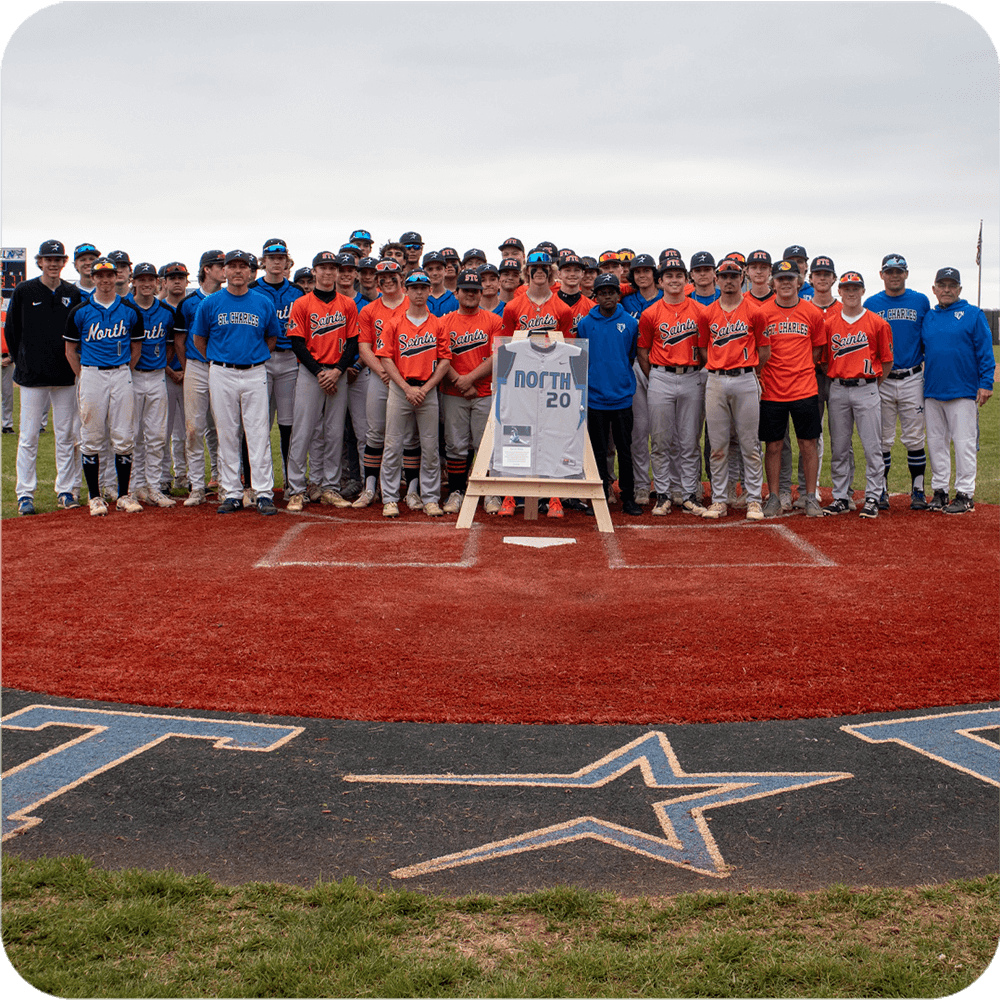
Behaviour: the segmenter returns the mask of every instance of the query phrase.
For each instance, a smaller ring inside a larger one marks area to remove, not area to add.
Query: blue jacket
[[[618,410],[630,407],[636,388],[636,378],[632,367],[635,360],[638,331],[638,322],[619,304],[611,317],[604,317],[597,305],[580,319],[577,328],[577,338],[588,340],[588,408],[600,410]]]
[[[925,362],[924,385],[924,397],[943,400],[963,398],[975,399],[979,388],[992,391],[995,362],[992,349],[992,337],[984,314],[980,309],[961,299],[948,307],[937,305],[924,316],[921,332],[921,340]]]

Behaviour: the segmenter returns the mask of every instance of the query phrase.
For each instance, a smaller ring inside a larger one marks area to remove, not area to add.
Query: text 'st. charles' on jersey
[[[563,342],[539,345],[529,339],[500,346],[497,351],[494,376],[496,425],[491,469],[499,476],[564,479],[582,477],[585,442],[587,406],[586,394],[588,359],[583,347]]]

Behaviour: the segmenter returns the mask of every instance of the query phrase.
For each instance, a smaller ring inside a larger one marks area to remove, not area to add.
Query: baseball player
[[[315,283],[313,271],[311,267],[303,267],[296,270],[292,279],[294,284],[301,288],[304,293],[312,291]]]
[[[304,293],[283,275],[288,259],[288,248],[283,240],[277,238],[264,242],[262,252],[264,275],[249,286],[269,298],[283,328],[266,364],[268,387],[270,424],[277,419],[284,477],[283,482],[287,485],[288,469],[288,454],[292,433],[296,386],[299,367],[287,331],[291,306]]]
[[[569,337],[576,337],[576,332],[580,319],[588,314],[595,306],[596,302],[582,293],[581,286],[584,273],[581,259],[575,254],[569,253],[562,256],[560,263],[560,286],[556,294],[559,298],[570,310],[572,319]]]
[[[356,508],[368,507],[374,500],[384,451],[385,435],[386,403],[388,396],[389,377],[381,359],[376,354],[377,348],[382,345],[386,328],[397,312],[406,308],[408,301],[402,285],[403,266],[393,258],[382,259],[376,266],[377,279],[381,297],[364,308],[359,315],[358,324],[359,334],[358,339],[359,355],[369,371],[366,405],[366,431],[363,460],[364,488],[352,505]]]
[[[362,257],[370,256],[374,241],[369,231],[362,229],[355,229],[350,236],[348,242],[357,246],[361,251]]]
[[[487,263],[477,269],[482,285],[482,291],[480,303],[480,307],[497,315],[502,320],[503,307],[507,304],[500,299],[500,275],[499,270],[495,265]]]
[[[60,278],[69,258],[61,241],[50,239],[41,244],[34,260],[42,274],[17,284],[9,300],[4,329],[8,353],[14,364],[13,381],[19,386],[20,404],[19,436],[16,461],[16,492],[19,514],[35,514],[34,497],[37,486],[37,462],[38,440],[43,417],[52,406],[56,467],[55,490],[59,507],[66,509],[79,507],[73,492],[80,487],[79,418],[75,370],[66,357],[64,337],[69,312],[85,297],[78,288]]]
[[[141,316],[144,336],[139,357],[132,371],[132,383],[135,400],[135,441],[131,479],[132,493],[138,502],[161,507],[173,507],[177,503],[160,490],[160,480],[167,435],[168,406],[166,381],[167,349],[173,344],[177,313],[172,306],[156,298],[157,269],[149,262],[140,262],[133,270],[134,290],[126,300],[136,307]]]
[[[109,509],[99,487],[100,451],[104,439],[109,438],[113,450],[118,494],[116,504],[118,510],[132,513],[142,511],[141,504],[129,493],[135,425],[135,400],[131,372],[139,360],[144,338],[143,318],[134,304],[121,298],[115,291],[117,270],[116,263],[105,256],[93,262],[92,271],[96,286],[93,295],[73,307],[67,318],[64,336],[66,359],[79,380],[82,465],[90,496],[89,504],[91,516],[105,516]]]
[[[774,291],[770,284],[772,263],[771,255],[766,250],[755,250],[748,255],[746,265],[746,276],[749,282],[747,295],[752,297],[751,301],[759,306],[774,296]]]
[[[706,422],[710,444],[712,502],[702,516],[711,520],[727,516],[729,497],[729,456],[733,429],[738,440],[744,467],[744,488],[747,496],[746,515],[747,520],[762,520],[762,467],[758,443],[760,387],[757,372],[771,354],[764,335],[764,322],[760,308],[742,295],[743,268],[734,259],[723,259],[716,271],[721,296],[707,308],[707,328],[699,339],[699,355],[707,371],[705,398]]]
[[[809,261],[808,252],[800,245],[793,245],[786,248],[783,255],[783,259],[793,261],[799,269],[798,287],[798,298],[803,299],[811,299],[814,294],[814,288],[809,282],[805,280]]]
[[[500,301],[504,306],[521,292],[523,283],[522,276],[522,266],[516,257],[508,257],[502,260],[498,268],[500,289],[499,294]],[[499,311],[502,319],[503,310]]]
[[[467,485],[468,453],[478,448],[489,417],[491,401],[491,377],[493,362],[493,341],[502,329],[501,317],[480,307],[482,284],[478,271],[469,269],[461,271],[457,284],[459,308],[443,318],[451,354],[451,363],[441,384],[440,405],[443,420],[449,495],[443,509],[445,513],[459,513]]]
[[[523,268],[526,262],[526,256],[524,243],[519,239],[515,237],[510,237],[503,241],[498,247],[501,254],[501,261],[512,259],[516,261],[519,269]]]
[[[4,333],[0,327],[0,370],[2,370],[2,382],[0,382],[0,397],[2,397],[2,434],[13,434],[13,383],[14,367],[13,360],[9,352]],[[4,323],[6,318],[6,307],[3,311]]]
[[[92,264],[101,255],[93,243],[86,242],[77,246],[74,250],[73,263],[78,274],[77,287],[86,295],[91,295],[95,287],[91,271]]]
[[[885,379],[880,383],[882,454],[885,470],[886,488],[891,464],[891,451],[895,438],[898,419],[901,439],[907,450],[907,462],[911,479],[911,510],[926,510],[928,505],[925,493],[926,454],[924,443],[924,427],[925,419],[923,359],[920,337],[924,318],[930,310],[929,298],[923,294],[907,288],[908,266],[902,254],[888,254],[882,260],[880,274],[885,290],[869,297],[864,304],[865,308],[879,315],[889,323],[893,334],[893,365]],[[887,488],[879,499],[879,509],[889,509]]]
[[[521,294],[517,295],[505,306],[503,314],[503,336],[510,336],[517,330],[525,330],[532,334],[540,334],[559,329],[565,338],[571,334],[572,312],[550,287],[550,280],[552,272],[552,258],[548,253],[539,251],[528,255],[526,266],[529,279]]]
[[[445,247],[440,251],[445,261],[445,269],[444,286],[453,293],[457,293],[457,281],[458,275],[462,267],[461,260],[456,250],[450,247]]]
[[[701,375],[698,342],[707,330],[706,308],[685,295],[686,267],[680,257],[666,257],[658,275],[663,296],[640,315],[637,357],[641,370],[647,379],[652,465],[657,501],[651,513],[661,516],[671,512],[671,495],[666,477],[667,457],[672,441],[678,455],[682,510],[699,517],[705,509],[699,502],[701,488],[698,479],[700,464],[698,441],[704,407],[704,386]]]
[[[789,260],[781,260],[772,265],[772,282],[776,295],[764,305],[765,333],[771,352],[768,362],[761,367],[762,391],[760,409],[759,438],[765,442],[765,469],[770,493],[763,509],[765,517],[777,517],[783,508],[778,493],[781,456],[789,415],[792,420],[803,459],[806,482],[806,515],[814,517],[824,515],[817,497],[818,461],[817,439],[822,432],[817,399],[818,393],[815,368],[822,356],[825,340],[822,312],[809,302],[798,297],[799,277],[797,264]]]
[[[637,382],[632,404],[633,428],[631,442],[631,451],[633,462],[633,479],[635,486],[635,502],[643,507],[650,502],[650,453],[649,440],[650,432],[648,402],[648,381],[637,361],[632,365]],[[663,293],[656,285],[656,265],[651,255],[643,253],[636,256],[630,262],[629,281],[636,289],[621,301],[622,308],[637,322],[646,309],[661,298]]]
[[[444,281],[446,268],[445,258],[440,252],[432,251],[424,255],[422,263],[423,268],[431,283],[430,293],[427,300],[428,311],[433,315],[440,317],[457,309],[458,301],[455,295],[445,287]]]
[[[721,293],[716,284],[716,263],[712,254],[707,251],[700,251],[693,255],[690,262],[690,279],[694,287],[689,296],[701,304],[708,306],[717,300]]]
[[[130,292],[132,273],[132,263],[127,252],[122,250],[113,250],[106,255],[116,264],[116,281],[115,290],[120,297],[125,298]]]
[[[243,490],[240,480],[240,438],[241,424],[246,437],[250,460],[251,484],[256,493],[258,511],[265,516],[277,513],[273,500],[273,470],[270,441],[267,375],[265,365],[283,328],[271,302],[262,295],[250,291],[252,255],[240,249],[226,253],[224,264],[227,287],[207,297],[198,308],[191,331],[191,338],[198,352],[210,361],[209,382],[211,402],[219,437],[220,487],[225,497],[217,513],[226,514],[242,509]]]
[[[440,504],[440,460],[438,442],[439,407],[437,387],[450,367],[450,349],[444,325],[426,309],[431,280],[423,271],[415,270],[405,279],[407,306],[394,316],[384,331],[382,343],[374,350],[390,380],[386,406],[385,445],[380,472],[383,500],[383,517],[397,517],[403,453],[406,428],[416,426],[420,438],[421,460],[419,479],[424,512],[429,516],[443,516]]]
[[[182,490],[188,482],[187,472],[183,399],[183,371],[176,353],[177,323],[184,322],[179,313],[180,305],[187,293],[189,274],[185,265],[177,260],[163,266],[164,282],[164,302],[175,310],[175,336],[167,345],[166,389],[167,393],[167,446],[164,451],[164,460],[161,468],[160,491],[169,496],[172,486]],[[170,474],[173,465],[173,480]]]
[[[183,324],[183,330],[178,329],[175,338],[175,348],[183,374],[183,390],[185,421],[185,443],[186,461],[191,490],[190,494],[183,502],[185,506],[196,506],[205,502],[206,487],[205,470],[205,447],[208,442],[214,481],[218,457],[212,458],[212,437],[209,433],[210,424],[214,428],[210,404],[209,363],[187,332],[192,328],[198,308],[207,297],[221,289],[225,280],[224,255],[221,250],[209,250],[201,255],[198,277],[199,287],[182,300],[178,308]]]
[[[402,234],[398,242],[404,248],[404,273],[408,274],[419,266],[421,253],[424,245],[421,235],[414,231],[409,231]]]
[[[345,373],[357,358],[358,314],[354,301],[336,291],[338,265],[332,253],[324,250],[313,259],[316,289],[292,303],[287,331],[296,357],[304,370],[299,373],[288,467],[289,479],[287,510],[302,511],[306,483],[306,458],[316,425],[322,424],[324,441],[342,443],[348,403],[348,384]],[[340,495],[342,447],[323,448],[322,464],[313,463],[313,477],[321,486],[321,503],[346,508],[352,504]]]
[[[884,488],[884,467],[881,454],[881,426],[879,384],[892,365],[892,331],[884,319],[863,307],[864,281],[859,272],[849,270],[840,277],[841,308],[827,310],[825,321],[826,343],[826,374],[829,380],[829,422],[831,442],[831,470],[833,481],[833,501],[823,509],[826,515],[848,513],[852,478],[853,430],[856,425],[866,460],[865,501],[859,517],[870,519],[879,516],[878,500]]]
[[[933,496],[928,509],[949,514],[969,513],[974,510],[973,498],[977,471],[978,411],[992,396],[995,365],[990,331],[983,311],[961,298],[961,275],[955,267],[938,269],[932,289],[938,304],[925,315],[921,330],[921,344],[926,365],[924,392],[928,451],[931,459]],[[955,456],[955,495],[949,504],[948,489],[951,470],[950,447],[953,443]]]

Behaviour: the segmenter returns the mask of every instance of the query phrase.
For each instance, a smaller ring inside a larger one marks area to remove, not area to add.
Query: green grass
[[[184,877],[173,872],[105,871],[78,857],[24,861],[8,854],[3,857],[3,943],[12,966],[37,989],[65,997],[280,996],[437,996],[934,997],[954,993],[975,981],[992,959],[1000,930],[997,876],[923,889],[850,889],[841,885],[806,895],[779,891],[705,892],[666,898],[626,899],[569,888],[495,898],[481,895],[453,899],[365,887],[350,879],[306,889],[275,884],[221,885],[204,876]]]
[[[976,499],[991,504],[1000,503],[1000,393],[980,413],[980,447]],[[38,460],[38,486],[34,500],[37,512],[56,511],[56,498],[54,492],[55,465],[53,436],[51,430],[40,437]],[[0,493],[0,516],[7,518],[17,514],[15,490],[17,434],[2,436],[2,489]],[[888,486],[889,492],[910,492],[910,482],[906,458],[906,450],[897,439],[892,451],[893,457]],[[820,486],[829,490],[831,486],[829,431],[824,425],[824,454],[820,476]],[[275,482],[281,482],[280,449],[276,424],[272,431],[271,450],[274,458]],[[855,488],[863,486],[864,455],[856,434],[854,445],[857,472]],[[15,389],[14,427],[18,427],[19,415],[17,390]],[[797,464],[797,445],[792,434],[793,461]],[[994,347],[994,355],[1000,363],[1000,347]]]

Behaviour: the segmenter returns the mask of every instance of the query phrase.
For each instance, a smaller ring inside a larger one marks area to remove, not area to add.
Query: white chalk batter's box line
[[[659,563],[627,563],[621,553],[617,535],[603,535],[610,569],[660,570],[665,569],[699,569],[776,568],[782,567],[797,568],[836,567],[837,563],[785,525],[738,520],[727,524],[699,525],[682,524],[628,525],[619,526],[616,531],[662,532],[669,531],[727,532],[736,531],[772,531],[806,557],[798,561],[742,561],[710,562],[698,561]]]
[[[706,533],[724,531],[772,531],[804,556],[800,561],[746,561],[714,562],[696,561],[665,563],[628,563],[621,553],[617,535],[601,535],[610,570],[642,570],[728,568],[834,568],[838,564],[783,524],[767,524],[738,522],[720,525],[621,525],[616,530],[661,532],[682,530]],[[254,568],[263,569],[293,566],[365,569],[419,568],[436,569],[469,569],[478,566],[481,525],[475,524],[469,529],[460,559],[440,562],[406,561],[382,561],[335,559],[297,559],[285,557],[302,533],[311,526],[354,529],[373,526],[379,522],[361,522],[334,517],[325,517],[292,525],[271,549],[254,564]],[[387,520],[378,526],[388,531],[402,531],[416,526],[412,521]],[[421,523],[420,529],[452,533],[456,531],[453,522]],[[516,551],[523,558],[528,554],[519,546]]]
[[[293,525],[288,529],[280,540],[255,564],[253,568],[269,568],[292,566],[368,569],[412,568],[442,569],[451,568],[471,568],[477,565],[478,557],[480,526],[474,524],[468,532],[459,561],[432,562],[412,561],[381,561],[285,558],[285,554],[301,533],[311,526],[327,525],[333,528],[360,528],[377,526],[385,531],[399,531],[416,526],[411,522],[386,519],[381,525],[376,522],[361,522],[333,517],[326,517]],[[420,529],[456,532],[454,524],[446,522],[438,524],[427,522],[420,524]]]

